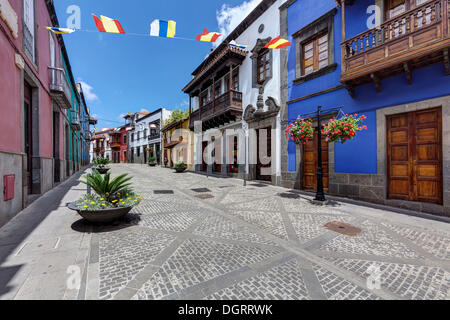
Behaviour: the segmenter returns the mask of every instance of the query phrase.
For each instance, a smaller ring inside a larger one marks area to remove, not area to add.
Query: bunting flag
[[[47,29],[51,31],[56,34],[70,34],[76,31],[75,29],[66,28],[52,27],[44,27]]]
[[[275,38],[266,45],[265,48],[272,49],[280,49],[282,48],[291,46],[291,43],[288,41],[284,39],[283,39],[279,36]]]
[[[125,34],[125,32],[122,27],[118,20],[112,19],[104,16],[100,16],[100,19],[93,14],[92,15],[93,17],[98,30],[98,31],[108,33],[118,33]]]
[[[233,47],[238,48],[244,50],[246,50],[248,46],[247,45],[243,45],[237,44],[235,40],[232,40],[229,44],[230,47]]]
[[[157,19],[151,23],[150,32],[150,36],[161,37],[174,38],[176,33],[176,22],[172,20],[166,21],[165,21]]]
[[[222,36],[222,35],[216,32],[209,32],[205,27],[203,34],[199,35],[197,35],[196,39],[197,41],[212,42],[216,42],[219,37]]]

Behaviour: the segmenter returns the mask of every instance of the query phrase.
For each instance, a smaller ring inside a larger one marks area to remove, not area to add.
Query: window
[[[134,142],[135,138],[134,140],[134,135],[135,134],[131,133],[131,142]]]
[[[137,147],[137,155],[139,158],[140,154],[140,147]]]
[[[260,85],[261,84],[266,81],[270,72],[271,65],[270,62],[270,53],[268,49],[265,49],[261,51],[260,52],[257,59],[257,81]]]
[[[123,138],[123,144],[127,144],[127,135],[124,135]]]
[[[298,85],[329,73],[334,72],[337,68],[337,64],[335,61],[335,49],[334,24],[334,16],[338,13],[336,8],[325,14],[321,17],[293,34],[292,36],[295,40],[296,58],[296,79],[293,81],[295,85]]]
[[[307,75],[313,72],[328,66],[329,59],[328,52],[328,32],[317,37],[303,45],[302,75]]]
[[[144,129],[144,136],[143,137],[144,139],[147,138],[147,129]]]
[[[30,57],[33,62],[35,61],[35,22],[34,15],[35,17],[34,8],[34,0],[24,0],[24,26],[23,30],[24,36],[24,46],[25,50]]]
[[[137,140],[140,140],[140,132],[137,132]]]

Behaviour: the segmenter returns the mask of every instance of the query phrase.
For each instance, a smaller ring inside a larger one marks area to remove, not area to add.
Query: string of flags
[[[223,35],[217,32],[210,32],[205,28],[202,34],[197,35],[195,39],[176,37],[176,22],[172,20],[167,21],[156,19],[150,24],[150,36],[156,37],[189,40],[214,43]],[[92,14],[96,26],[98,31],[104,33],[127,34],[121,24],[117,19],[110,18],[102,15],[101,14],[99,19],[96,15]],[[291,46],[290,42],[278,36],[268,43],[264,48],[271,49],[279,49]],[[69,34],[79,31],[91,32],[88,30],[78,30],[69,28],[51,27],[44,27],[55,34]],[[237,44],[233,39],[228,45],[235,48],[246,50],[249,46],[241,44]],[[142,34],[128,34],[132,35],[149,36]]]

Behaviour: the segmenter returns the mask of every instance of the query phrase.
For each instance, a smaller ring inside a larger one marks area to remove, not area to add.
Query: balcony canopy
[[[183,91],[184,92],[189,94],[190,93],[199,87],[204,80],[207,79],[221,68],[228,63],[235,64],[241,64],[244,59],[247,56],[248,52],[235,47],[225,46],[221,51],[217,52],[212,52],[194,73],[194,79],[187,84]]]

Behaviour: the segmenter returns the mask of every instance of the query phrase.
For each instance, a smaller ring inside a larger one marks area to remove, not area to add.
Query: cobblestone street
[[[145,200],[120,224],[108,227],[90,226],[66,206],[85,192],[85,187],[77,182],[77,176],[42,197],[0,230],[0,299],[264,299],[289,300],[308,299],[449,299],[450,275],[450,224],[342,202],[321,207],[311,203],[312,198],[286,189],[249,182],[246,188],[240,180],[208,177],[191,173],[177,174],[168,169],[136,165],[112,165],[113,174],[130,173],[133,177],[134,188]],[[330,222],[341,222],[362,229],[354,238],[323,227]]]

